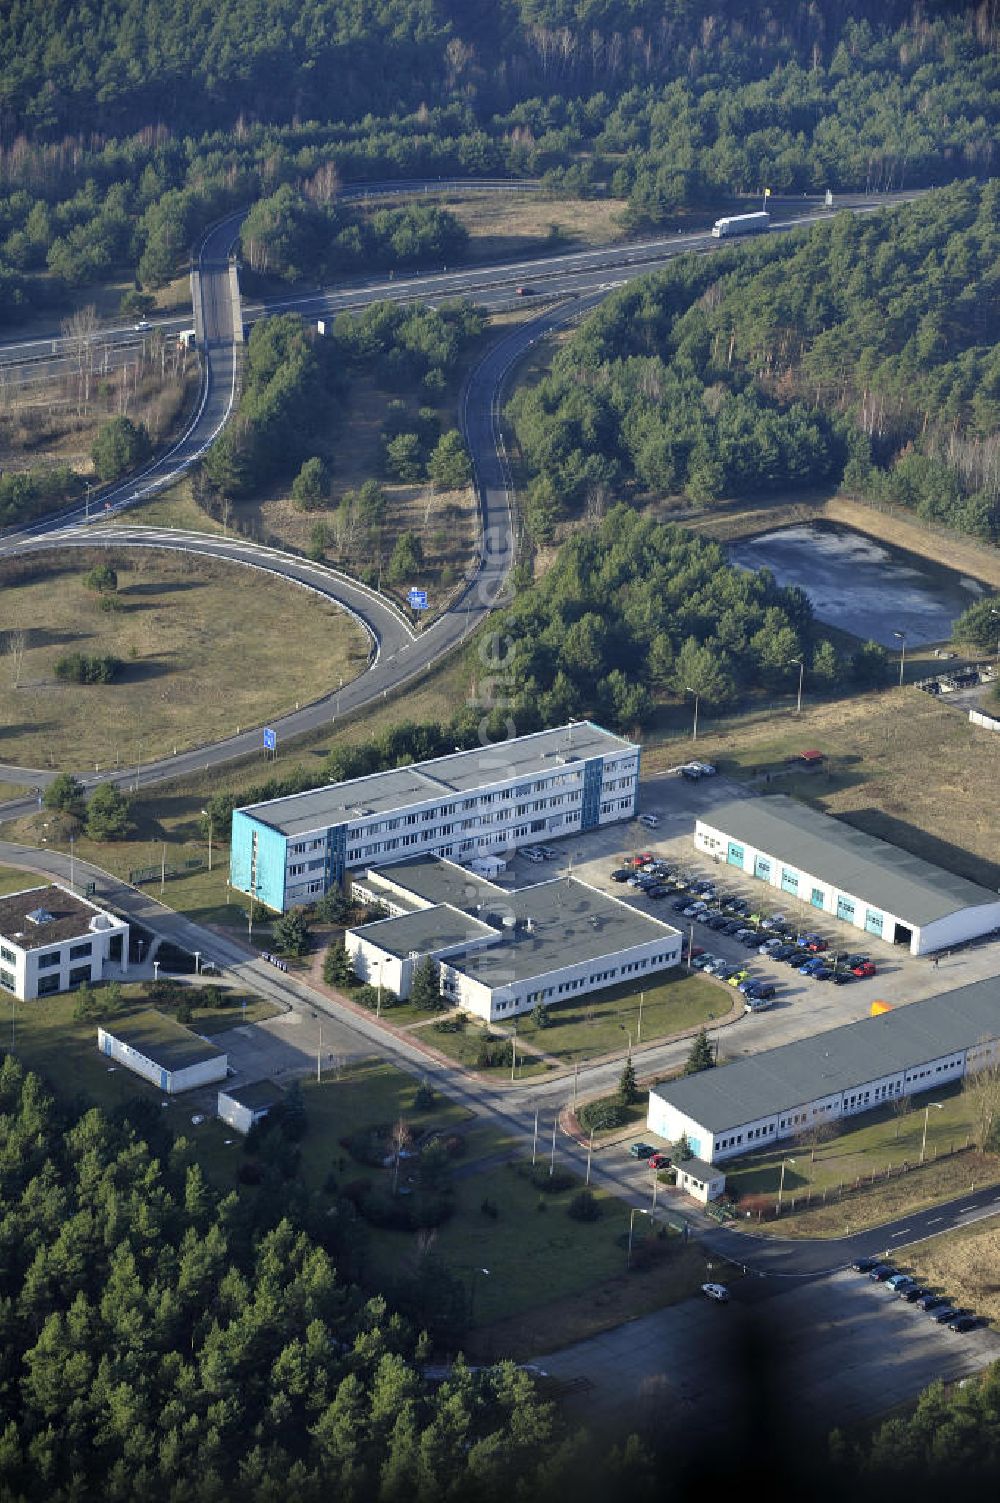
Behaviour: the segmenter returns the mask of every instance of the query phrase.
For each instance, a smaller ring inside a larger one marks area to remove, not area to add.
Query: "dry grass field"
[[[109,556],[70,551],[38,557],[29,564],[8,562],[0,570],[3,631],[9,648],[13,630],[25,633],[25,649],[20,664],[9,650],[0,662],[0,760],[17,765],[75,769],[131,763],[210,741],[307,701],[366,667],[368,638],[347,616],[308,593],[254,572],[216,562],[145,550],[116,557],[119,608],[106,613],[81,581],[91,562]],[[57,659],[72,651],[118,657],[123,667],[113,683],[86,685],[59,682],[54,673]]]
[[[524,253],[537,254],[547,249],[557,249],[568,240],[583,245],[608,243],[625,237],[619,217],[626,206],[625,200],[555,198],[533,193],[515,194],[499,193],[495,195],[477,194],[464,197],[443,195],[438,201],[466,226],[471,237],[466,260],[475,261],[501,258]]]
[[[992,1321],[1000,1321],[1000,1228],[993,1219],[905,1248],[900,1266],[909,1270],[927,1287],[947,1293],[955,1305],[970,1309]]]

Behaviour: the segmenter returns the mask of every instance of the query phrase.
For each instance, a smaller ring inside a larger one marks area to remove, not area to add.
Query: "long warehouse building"
[[[735,800],[717,806],[697,820],[694,839],[698,850],[871,935],[908,948],[915,956],[945,949],[1000,928],[1000,895],[784,795]]]
[[[1000,978],[990,978],[709,1070],[658,1085],[649,1092],[648,1130],[673,1143],[685,1135],[694,1154],[710,1164],[807,1133],[818,1123],[830,1123],[880,1107],[888,1102],[934,1090],[995,1063],[1000,1055]]]
[[[346,874],[427,853],[466,863],[484,855],[630,818],[636,811],[640,747],[589,722],[578,723],[245,807],[233,813],[230,866],[230,884],[278,912],[310,901],[343,881]]]

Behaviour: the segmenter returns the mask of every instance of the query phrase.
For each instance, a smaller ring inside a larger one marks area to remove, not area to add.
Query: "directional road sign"
[[[277,735],[275,730],[271,728],[265,728],[263,732],[263,741],[264,749],[270,751],[276,751],[277,741]]]
[[[426,610],[428,607],[428,592],[423,589],[411,588],[408,593],[408,601],[411,608],[415,610]]]

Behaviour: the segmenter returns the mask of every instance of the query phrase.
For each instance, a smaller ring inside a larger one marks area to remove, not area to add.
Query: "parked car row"
[[[546,845],[528,846],[522,847],[519,853],[531,862],[536,864],[547,860],[558,859],[560,852],[554,847]]]
[[[714,776],[717,771],[716,767],[712,764],[696,760],[692,760],[679,768],[680,775],[690,781],[697,781],[703,778]]]
[[[927,1289],[911,1276],[876,1257],[861,1257],[852,1264],[854,1271],[866,1273],[871,1280],[882,1284],[895,1295],[929,1315],[932,1320],[957,1332],[967,1332],[980,1326],[983,1322],[978,1316],[967,1310],[956,1308],[946,1296]]]

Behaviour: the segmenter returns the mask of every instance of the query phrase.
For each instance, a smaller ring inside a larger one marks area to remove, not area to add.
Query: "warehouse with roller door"
[[[425,853],[468,862],[549,838],[576,833],[632,817],[636,809],[640,747],[589,722],[575,722],[565,726],[236,809],[232,822],[230,884],[277,911],[310,902],[350,874]]]
[[[1000,928],[1000,895],[784,795],[736,800],[716,806],[696,822],[695,845],[701,852],[886,942],[906,946],[914,956],[946,949]]]
[[[1000,979],[991,978],[711,1069],[658,1085],[650,1091],[647,1124],[650,1131],[674,1144],[684,1135],[693,1153],[706,1163],[714,1163],[805,1134],[818,1125],[835,1122],[951,1083],[996,1064],[1000,1055]]]

